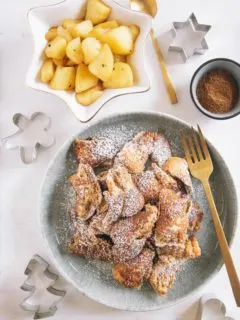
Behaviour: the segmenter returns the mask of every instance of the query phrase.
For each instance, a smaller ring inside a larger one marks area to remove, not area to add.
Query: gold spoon
[[[176,104],[178,102],[175,90],[169,76],[165,61],[161,50],[157,40],[155,36],[154,31],[152,28],[150,32],[151,37],[158,59],[161,68],[164,81],[170,99],[172,104]],[[156,0],[129,0],[130,6],[132,10],[139,11],[146,13],[152,16],[153,17],[155,17],[157,13],[157,7]]]

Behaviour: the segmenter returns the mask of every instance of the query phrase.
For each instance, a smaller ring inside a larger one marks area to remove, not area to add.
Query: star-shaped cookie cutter
[[[55,139],[52,135],[47,132],[51,125],[51,118],[45,114],[41,112],[36,112],[31,115],[30,119],[26,118],[23,114],[19,113],[15,114],[12,120],[15,126],[17,126],[19,130],[13,134],[2,139],[2,142],[5,148],[10,149],[19,149],[20,155],[21,160],[26,164],[32,163],[37,160],[38,152],[51,147],[55,143]],[[10,141],[19,136],[24,132],[31,122],[33,123],[35,121],[41,121],[43,128],[43,132],[47,133],[48,137],[48,141],[36,141],[34,145],[28,146],[16,145]],[[28,154],[30,150],[30,155]]]
[[[177,36],[177,32],[180,30],[186,29],[190,27],[192,31],[198,33],[202,33],[203,37],[201,43],[201,47],[198,47],[194,48],[191,54],[188,54],[183,46],[179,46],[172,44],[169,47],[169,51],[176,52],[180,53],[182,56],[185,62],[192,56],[195,54],[202,54],[206,52],[209,48],[206,39],[205,41],[205,36],[210,29],[211,29],[211,25],[201,24],[199,24],[194,13],[192,13],[188,19],[184,22],[173,22],[172,33],[174,38],[178,37]]]
[[[30,292],[29,294],[20,304],[20,306],[23,310],[35,312],[33,319],[40,319],[49,317],[54,315],[57,310],[57,306],[66,294],[66,290],[61,290],[54,288],[55,283],[59,278],[59,276],[49,270],[49,264],[42,258],[38,255],[34,255],[32,259],[29,262],[26,268],[24,273],[27,277],[23,284],[20,288],[24,291]],[[36,285],[34,283],[33,277],[36,272],[36,269],[39,265],[43,271],[43,276],[51,280],[51,284],[45,289],[52,294],[57,297],[57,300],[52,303],[47,311],[40,311],[40,304],[34,304],[30,303],[31,299],[35,293],[37,289]]]

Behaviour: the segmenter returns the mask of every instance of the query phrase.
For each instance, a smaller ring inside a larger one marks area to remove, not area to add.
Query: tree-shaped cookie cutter
[[[194,33],[202,33],[203,37],[202,36],[201,46],[193,49],[192,54],[188,54],[185,49],[184,47],[171,44],[169,47],[169,51],[176,52],[181,54],[185,62],[193,55],[198,54],[202,54],[206,52],[209,49],[205,36],[210,29],[211,29],[211,25],[201,24],[199,24],[196,17],[194,13],[192,13],[188,19],[186,21],[182,22],[173,22],[172,31],[173,37],[176,38],[177,36],[178,31],[181,30],[186,29],[190,27]]]
[[[24,272],[26,276],[27,274],[27,278],[21,287],[22,290],[29,292],[29,294],[20,304],[21,308],[27,311],[31,311],[35,312],[33,319],[40,319],[49,317],[54,315],[57,310],[57,306],[66,294],[66,290],[61,290],[54,288],[55,283],[59,278],[59,276],[49,270],[49,264],[42,258],[38,255],[34,255],[32,259],[29,262]],[[37,288],[34,282],[33,277],[35,275],[37,266],[40,265],[43,272],[43,276],[51,280],[50,285],[45,289],[49,292],[56,297],[56,301],[52,303],[47,311],[40,311],[40,304],[34,304],[30,303],[31,299],[36,292]]]
[[[55,143],[55,139],[52,135],[48,133],[48,129],[50,128],[51,124],[51,118],[45,114],[41,112],[36,112],[31,115],[30,119],[26,118],[22,113],[18,113],[13,116],[13,121],[14,125],[18,127],[18,131],[13,134],[2,139],[2,142],[5,148],[10,149],[19,149],[20,157],[24,164],[28,164],[33,162],[37,160],[38,154],[41,151],[46,149],[50,147]],[[33,122],[38,121],[42,122],[42,129],[44,133],[48,136],[48,141],[36,141],[33,145],[29,146],[17,145],[12,142],[15,138],[19,137],[25,130],[26,130],[30,123],[35,123]]]

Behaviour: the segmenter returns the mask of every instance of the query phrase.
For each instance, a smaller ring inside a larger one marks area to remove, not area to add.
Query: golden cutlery
[[[155,36],[154,31],[155,30],[151,29],[150,33],[154,48],[158,58],[162,73],[164,82],[167,89],[168,94],[172,104],[176,104],[178,102],[175,90],[169,76],[165,61],[161,50],[158,42]],[[156,0],[129,0],[130,6],[132,10],[139,11],[146,13],[150,15],[154,18],[157,12],[157,5]]]
[[[198,136],[192,127],[191,134],[186,131],[180,130],[181,137],[186,159],[191,173],[194,177],[201,181],[205,191],[209,205],[215,229],[220,247],[221,251],[226,267],[237,306],[240,307],[240,284],[239,280],[231,255],[225,236],[218,213],[215,204],[209,182],[209,178],[213,171],[213,164],[209,153],[207,144],[199,126],[198,127]]]

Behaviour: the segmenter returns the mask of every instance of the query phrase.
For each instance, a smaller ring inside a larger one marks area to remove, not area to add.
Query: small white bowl
[[[137,24],[140,28],[140,33],[137,39],[134,52],[128,62],[134,67],[135,84],[133,87],[117,89],[105,89],[101,98],[89,106],[84,106],[76,102],[75,93],[57,90],[53,90],[46,84],[42,83],[37,79],[37,75],[42,64],[41,55],[46,45],[45,34],[51,26],[60,24],[63,19],[81,17],[85,11],[86,0],[68,0],[56,4],[34,8],[29,10],[28,15],[29,24],[30,24],[34,40],[34,52],[31,64],[26,77],[26,85],[31,88],[53,94],[57,96],[66,102],[74,114],[80,121],[85,122],[89,121],[101,108],[106,102],[117,96],[130,93],[136,93],[148,91],[150,88],[150,82],[144,64],[144,55],[145,41],[151,29],[152,19],[147,15],[124,8],[112,0],[104,0],[104,3],[112,8],[112,11],[109,19],[115,19],[124,24]]]

